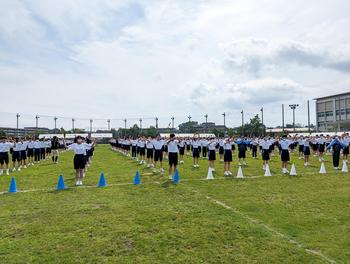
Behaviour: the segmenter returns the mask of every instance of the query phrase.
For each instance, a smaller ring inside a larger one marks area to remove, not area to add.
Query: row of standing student
[[[46,157],[51,157],[53,162],[56,163],[58,162],[59,149],[63,147],[56,136],[52,139],[32,139],[31,137],[25,138],[6,138],[4,137],[0,139],[0,175],[4,175],[4,168],[6,172],[6,176],[10,174],[10,156],[12,161],[12,167],[11,171],[15,172],[16,170],[21,171],[22,168],[27,168],[27,166],[34,166],[34,164],[46,159]]]
[[[194,168],[199,167],[199,160],[201,152],[204,159],[208,157],[209,163],[209,169],[215,172],[214,163],[216,159],[216,152],[218,152],[220,157],[220,161],[224,162],[224,176],[231,175],[231,170],[232,154],[237,145],[238,155],[238,165],[246,165],[246,150],[251,149],[253,159],[257,157],[258,152],[260,152],[263,160],[263,169],[265,170],[274,151],[278,148],[281,159],[282,174],[288,173],[287,165],[290,160],[289,152],[293,152],[295,148],[299,146],[299,151],[301,151],[304,159],[304,165],[308,167],[309,163],[310,147],[317,146],[317,151],[320,161],[324,160],[323,152],[332,149],[333,163],[335,169],[339,169],[339,164],[340,150],[343,149],[343,158],[346,163],[349,150],[349,134],[344,134],[341,138],[337,137],[323,137],[323,135],[312,137],[298,137],[300,136],[289,137],[285,136],[281,137],[269,137],[245,139],[221,138],[207,138],[203,139],[195,138],[176,139],[174,135],[169,140],[163,139],[158,135],[156,138],[150,138],[142,137],[135,139],[130,138],[113,140],[111,144],[115,147],[121,149],[126,155],[130,155],[141,164],[147,161],[148,167],[153,167],[155,172],[157,171],[157,164],[159,161],[160,167],[160,172],[164,171],[162,166],[163,156],[167,157],[168,147],[169,142],[176,142],[178,149],[178,153],[180,160],[180,164],[182,164],[185,151],[192,152]]]

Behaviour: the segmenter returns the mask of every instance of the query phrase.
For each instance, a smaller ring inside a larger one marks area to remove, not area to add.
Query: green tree
[[[6,137],[6,135],[5,131],[1,130],[0,131],[0,137]]]

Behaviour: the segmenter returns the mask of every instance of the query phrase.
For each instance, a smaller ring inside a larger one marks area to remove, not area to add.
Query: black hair
[[[173,134],[172,132],[170,135],[170,138],[174,138],[175,136],[174,132]]]

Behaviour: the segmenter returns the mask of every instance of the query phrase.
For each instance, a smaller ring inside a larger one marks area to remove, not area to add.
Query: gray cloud
[[[224,44],[223,47],[228,57],[224,63],[226,66],[248,72],[255,75],[259,75],[261,70],[270,67],[277,67],[286,66],[292,64],[297,64],[301,66],[307,66],[317,68],[326,68],[346,73],[350,72],[350,57],[345,56],[338,50],[329,51],[315,45],[311,46],[300,42],[288,41],[284,42],[272,41],[261,39],[243,39]]]

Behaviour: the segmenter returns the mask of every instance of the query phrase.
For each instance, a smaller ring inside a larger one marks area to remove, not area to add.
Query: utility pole
[[[112,130],[110,128],[110,119],[107,120],[108,126],[108,131]]]
[[[35,119],[36,117],[36,136],[38,136],[38,121],[40,117],[37,115],[36,115]]]
[[[308,132],[311,133],[310,120],[310,109],[309,100],[307,101],[308,115]]]
[[[293,113],[293,130],[295,133],[295,109],[300,105],[296,104],[292,104],[288,106],[292,109]]]
[[[156,129],[158,129],[158,119],[159,121],[158,117],[155,117],[156,125]]]
[[[284,132],[284,104],[282,104],[282,132]]]
[[[127,119],[122,120],[124,121],[124,127],[126,130],[127,126]]]
[[[57,124],[57,119],[59,118],[55,117],[54,118],[54,129],[56,134]]]
[[[75,119],[73,117],[72,119],[72,131],[74,134],[74,128],[75,130],[74,125]]]
[[[244,135],[244,113],[242,109],[241,113],[242,117],[242,138]]]
[[[191,122],[191,118],[192,118],[189,114],[188,118],[189,122]]]
[[[207,129],[208,123],[207,125],[208,114],[206,114],[204,115],[205,119],[205,131],[207,131]]]
[[[17,122],[16,129],[17,127],[16,131],[17,137],[19,136],[19,119],[20,115],[18,112],[16,115],[16,121],[17,119],[16,124]]]
[[[175,116],[171,117],[172,123],[172,129],[174,132],[174,121],[175,117],[173,117]]]
[[[94,120],[90,119],[90,135],[92,132],[92,125],[93,121]]]
[[[262,106],[260,110],[261,111],[261,115],[262,119],[261,118],[262,122],[262,135],[264,135],[264,130],[265,132],[264,125],[264,110]]]
[[[140,130],[142,130],[142,118],[139,119],[140,125]]]
[[[221,115],[223,116],[224,126],[226,129],[226,121],[225,116],[226,118],[226,113],[225,112]]]

